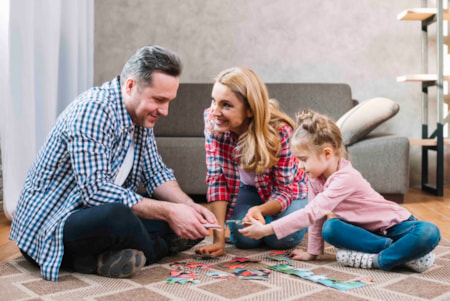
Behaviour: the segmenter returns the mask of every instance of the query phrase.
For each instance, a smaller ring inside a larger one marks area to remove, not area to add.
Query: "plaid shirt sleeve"
[[[141,154],[144,156],[143,165],[143,183],[145,187],[148,194],[153,196],[153,191],[160,185],[168,181],[176,181],[173,170],[167,167],[163,161],[157,149],[156,141],[153,133],[153,129],[149,129],[146,138],[146,145],[148,149]]]
[[[215,135],[211,131],[211,119],[212,117],[208,108],[204,113],[205,123],[205,132],[204,130],[205,138],[206,162],[207,169],[206,182],[208,186],[207,193],[207,202],[220,201],[230,201],[230,194],[228,190],[227,185],[222,167],[224,161],[220,154],[218,147],[221,147],[220,143]]]

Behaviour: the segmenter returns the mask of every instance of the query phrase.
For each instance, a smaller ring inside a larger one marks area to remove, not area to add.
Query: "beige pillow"
[[[379,125],[392,117],[399,111],[399,105],[392,100],[387,98],[377,97],[361,102],[346,113],[341,117],[339,119],[336,123],[342,132],[344,145],[349,146],[363,138]]]

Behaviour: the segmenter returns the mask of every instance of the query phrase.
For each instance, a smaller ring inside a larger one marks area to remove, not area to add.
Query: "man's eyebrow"
[[[155,96],[154,98],[158,100],[163,101],[170,100],[170,98],[162,96]]]

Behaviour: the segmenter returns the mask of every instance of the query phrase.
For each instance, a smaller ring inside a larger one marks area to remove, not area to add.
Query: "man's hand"
[[[183,238],[190,239],[198,239],[209,235],[209,231],[202,225],[208,223],[216,223],[216,220],[213,214],[208,210],[197,204],[193,205],[195,206],[178,203],[172,203],[167,221],[172,230],[179,236]],[[198,206],[202,207],[204,209],[200,209]],[[210,216],[207,211],[212,214]]]
[[[265,236],[269,235],[274,234],[273,227],[269,224],[265,225],[253,218],[253,217],[249,216],[249,220],[252,224],[251,225],[241,229],[239,229],[239,232],[245,236],[250,238],[253,239],[260,239]]]
[[[218,222],[215,215],[209,210],[200,204],[194,203],[190,205],[195,210],[207,221],[202,223],[218,224]]]
[[[219,243],[214,243],[211,245],[202,247],[194,251],[198,254],[209,254],[213,256],[221,256],[225,254],[226,252],[224,243],[221,243],[217,242]]]
[[[293,249],[295,250],[291,251],[290,256],[295,260],[306,261],[315,260],[317,256],[318,255],[312,255],[301,249]]]

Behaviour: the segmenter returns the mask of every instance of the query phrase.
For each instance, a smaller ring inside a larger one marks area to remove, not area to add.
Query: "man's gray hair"
[[[120,84],[123,85],[129,76],[134,76],[139,85],[144,86],[152,85],[152,73],[155,71],[160,71],[169,75],[177,77],[182,73],[182,65],[179,56],[174,52],[156,45],[141,47],[127,62],[123,68],[120,77]]]

